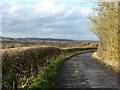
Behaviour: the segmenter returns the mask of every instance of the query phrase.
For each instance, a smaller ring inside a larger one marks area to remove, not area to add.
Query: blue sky
[[[93,12],[92,8],[96,6],[96,3],[91,2],[87,2],[80,0],[7,0],[3,2],[5,3],[0,3],[1,4],[2,4],[2,28],[2,36],[13,37],[29,37],[48,38],[61,38],[65,39],[84,40],[98,40],[98,39],[89,29],[89,25],[90,23],[88,19],[87,18],[88,15]]]

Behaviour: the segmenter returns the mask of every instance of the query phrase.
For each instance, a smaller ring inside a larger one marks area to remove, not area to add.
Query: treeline
[[[17,90],[17,88],[24,88],[29,81],[29,80],[31,77],[35,77],[40,73],[41,69],[50,63],[52,61],[57,59],[55,58],[59,58],[65,56],[67,54],[74,53],[78,53],[84,51],[92,51],[97,49],[95,48],[81,48],[65,49],[61,49],[53,47],[23,47],[21,48],[16,48],[3,50],[1,51],[2,53],[2,86],[3,90]]]
[[[119,51],[119,47],[118,43],[120,42],[119,37],[120,33],[119,28],[119,16],[118,12],[120,8],[119,9],[119,5],[118,2],[100,2],[99,4],[98,2],[98,7],[93,9],[95,13],[90,15],[89,20],[90,18],[91,24],[91,29],[98,37],[100,41],[99,44],[97,51],[97,55],[100,59],[104,60],[105,63],[111,66],[116,66],[114,67],[117,71],[119,67],[118,66],[119,54],[118,49]]]

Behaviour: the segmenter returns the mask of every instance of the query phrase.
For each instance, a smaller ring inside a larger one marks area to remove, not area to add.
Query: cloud
[[[2,13],[3,23],[2,22],[3,30],[3,36],[20,37],[45,37],[62,38],[75,39],[79,39],[83,38],[80,36],[83,35],[89,34],[88,27],[89,22],[87,18],[86,17],[90,12],[91,8],[83,8],[79,6],[71,5],[66,4],[68,3],[61,3],[57,4],[52,0],[41,0],[37,3],[32,5],[30,4],[25,4],[27,5],[17,3],[17,2],[12,1],[7,3],[3,3],[2,5],[3,9]],[[87,37],[83,37],[86,39],[87,39]]]

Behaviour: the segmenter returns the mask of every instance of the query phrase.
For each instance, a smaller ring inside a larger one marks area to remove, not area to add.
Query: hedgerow
[[[83,49],[78,48],[68,49],[62,49],[54,47],[42,47],[36,46],[38,47],[27,47],[17,48],[1,50],[2,54],[2,86],[3,90],[17,90],[17,88],[24,88],[29,82],[30,77],[34,77],[35,78],[40,72],[42,68],[43,67],[48,65],[51,61],[56,60],[56,58],[59,58],[69,53],[78,52],[87,50],[95,50],[95,48],[81,48]]]

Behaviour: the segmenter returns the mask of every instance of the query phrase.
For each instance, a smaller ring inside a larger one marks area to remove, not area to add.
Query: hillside
[[[83,41],[74,40],[64,39],[60,39],[46,38],[16,38],[4,37],[0,37],[2,41],[1,49],[2,47],[3,49],[8,48],[20,47],[29,46],[49,46],[62,47],[66,48],[67,47],[79,47],[90,46],[88,45],[92,46],[96,46],[95,47],[98,45],[98,41],[85,41],[81,40]]]

